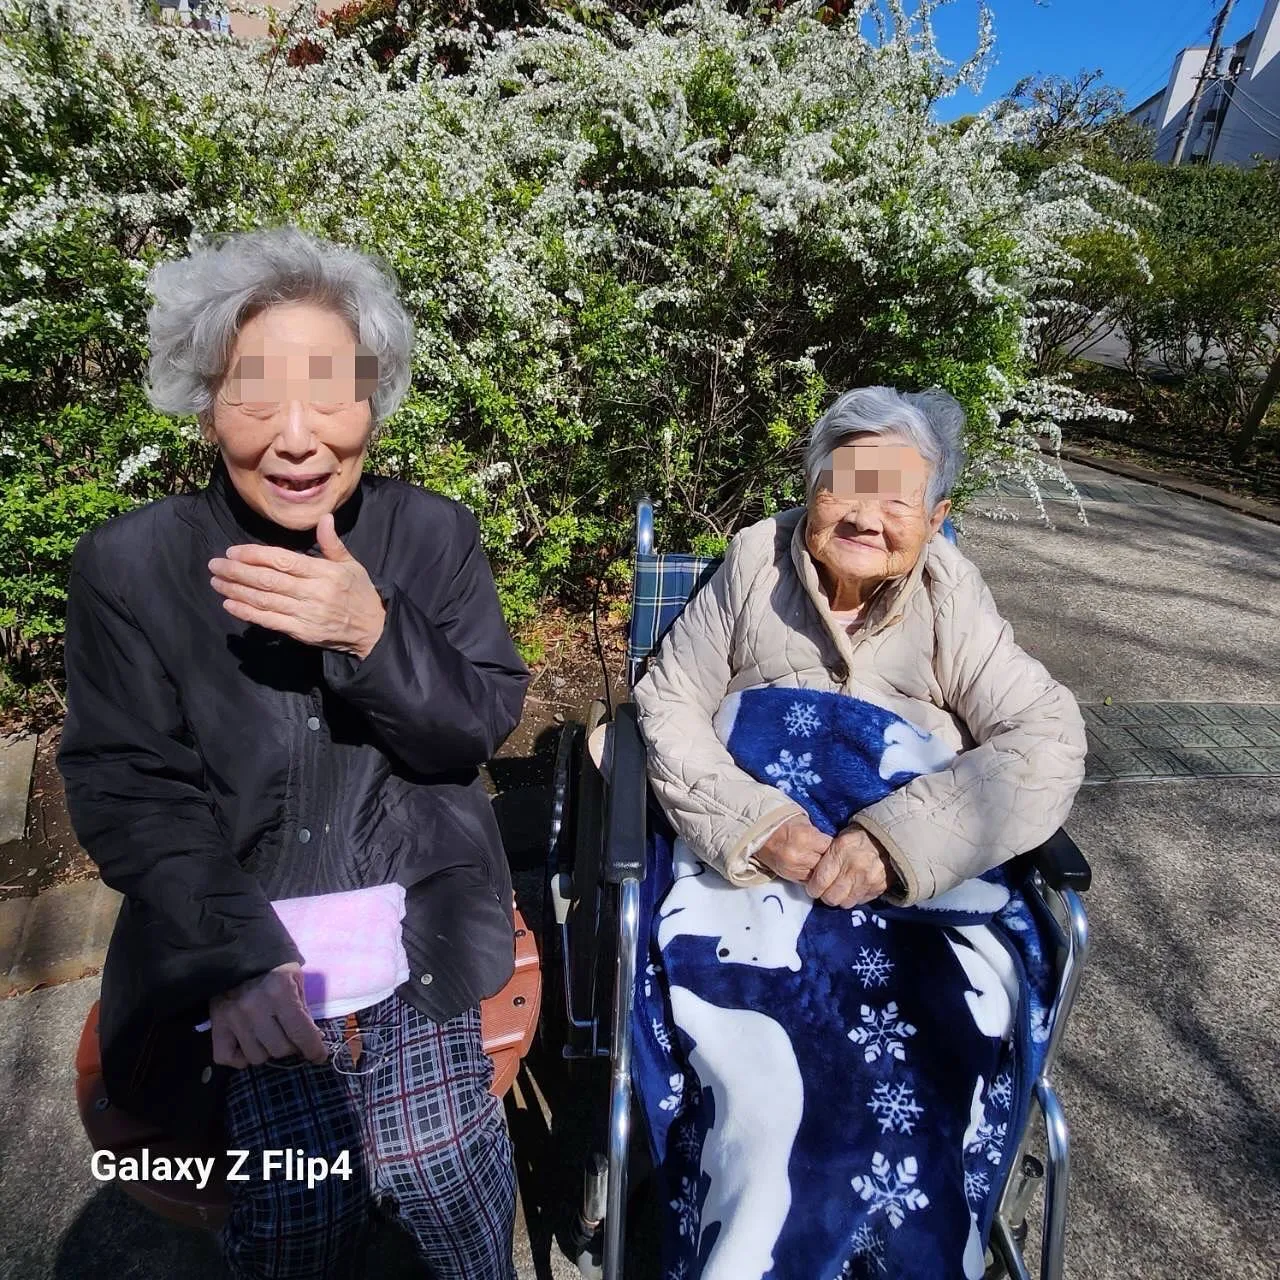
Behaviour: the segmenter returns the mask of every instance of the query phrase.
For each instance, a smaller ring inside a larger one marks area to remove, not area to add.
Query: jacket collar
[[[803,512],[796,525],[791,540],[791,558],[799,578],[825,627],[846,660],[851,656],[853,647],[865,637],[876,635],[901,621],[908,601],[922,581],[928,550],[927,542],[911,571],[906,575],[886,580],[877,588],[868,602],[863,618],[863,625],[853,637],[834,619],[815,564],[806,544],[807,512]]]
[[[250,542],[282,547],[302,553],[319,553],[314,528],[306,530],[291,530],[279,525],[263,516],[248,505],[239,493],[230,477],[224,459],[219,455],[204,493],[214,519],[230,541],[228,545]],[[355,525],[364,499],[365,480],[363,476],[352,494],[334,513],[336,532],[343,539]]]

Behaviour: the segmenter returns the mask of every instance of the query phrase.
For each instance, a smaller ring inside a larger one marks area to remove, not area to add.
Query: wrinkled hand
[[[862,828],[851,825],[833,839],[805,883],[810,896],[834,907],[851,908],[870,901],[885,893],[893,879],[892,864],[878,843]]]
[[[211,1000],[209,1005],[214,1062],[236,1069],[298,1054],[315,1063],[325,1062],[327,1054],[321,1033],[310,1015],[306,1004],[301,967],[295,963],[287,963],[248,981]]]
[[[774,830],[754,855],[755,859],[783,879],[797,883],[805,883],[831,843],[830,838],[815,828],[806,817],[795,817]]]
[[[209,561],[213,588],[224,597],[223,607],[236,618],[288,635],[301,642],[366,658],[381,636],[385,620],[385,607],[365,568],[348,552],[337,535],[332,514],[323,515],[316,536],[324,558],[299,554],[282,548],[251,544],[229,547],[226,557]]]

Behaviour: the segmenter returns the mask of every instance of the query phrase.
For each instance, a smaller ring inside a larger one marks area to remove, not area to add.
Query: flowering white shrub
[[[1030,377],[1029,342],[1073,271],[1072,238],[1123,224],[1123,199],[1081,168],[1051,170],[1028,192],[1001,161],[1016,115],[942,128],[931,117],[937,99],[981,74],[990,25],[977,7],[975,58],[954,68],[935,49],[929,22],[936,0],[909,14],[900,0],[857,0],[830,26],[799,2],[763,19],[702,0],[642,28],[599,13],[518,34],[420,34],[384,69],[313,18],[297,13],[275,37],[248,45],[188,30],[122,21],[116,0],[0,0],[0,481],[0,540],[32,542],[58,523],[36,590],[0,573],[0,626],[54,632],[66,552],[80,528],[201,476],[202,448],[188,427],[154,415],[142,400],[147,266],[220,231],[288,220],[381,254],[395,269],[420,331],[412,393],[379,440],[374,465],[462,497],[478,510],[511,615],[518,620],[598,547],[623,552],[631,498],[644,487],[665,503],[663,541],[717,550],[736,526],[800,498],[799,452],[808,426],[835,392],[868,381],[949,388],[970,410],[972,459],[958,496],[966,500],[1003,474],[1034,483],[1054,469],[1033,438],[1083,409],[1071,387]]]

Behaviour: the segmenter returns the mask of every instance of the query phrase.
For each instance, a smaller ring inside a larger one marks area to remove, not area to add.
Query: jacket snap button
[[[321,722],[318,717],[312,716],[307,719],[307,726],[309,730],[315,731],[319,730]]]
[[[211,1067],[206,1066],[201,1073],[200,1079],[202,1084],[207,1084],[211,1081],[213,1073]]]
[[[420,978],[420,983],[425,986],[430,985],[433,980],[433,975],[429,973],[423,973]]]
[[[306,827],[299,829],[298,838],[299,843],[305,844],[308,843],[311,837],[311,832]]]

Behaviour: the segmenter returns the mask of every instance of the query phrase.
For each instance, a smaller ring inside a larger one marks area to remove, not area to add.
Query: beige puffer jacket
[[[934,896],[1042,842],[1064,821],[1083,776],[1087,740],[1074,696],[1016,644],[976,567],[939,534],[930,541],[910,575],[882,584],[852,637],[833,619],[804,539],[806,511],[798,508],[760,522],[734,538],[721,568],[681,615],[634,692],[654,790],[675,828],[697,854],[737,885],[760,883],[771,875],[750,856],[777,826],[804,812],[796,802],[738,769],[713,727],[713,718],[725,695],[752,687],[783,686],[839,691],[872,700],[943,740],[959,754],[948,768],[916,778],[853,819],[882,843],[904,888],[891,899],[903,905]]]

